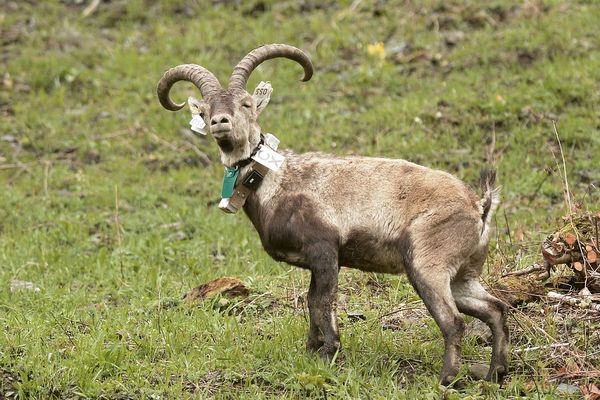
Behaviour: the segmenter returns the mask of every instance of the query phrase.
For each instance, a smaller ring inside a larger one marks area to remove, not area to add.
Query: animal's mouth
[[[219,139],[223,139],[227,134],[231,132],[231,130],[229,129],[221,129],[219,130],[211,131],[211,133],[217,140]]]

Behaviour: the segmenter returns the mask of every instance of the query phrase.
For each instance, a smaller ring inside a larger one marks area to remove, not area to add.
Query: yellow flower
[[[369,55],[381,59],[379,60],[384,60],[386,55],[385,52],[385,47],[384,43],[380,42],[376,42],[378,43],[370,44],[367,47],[367,51]]]

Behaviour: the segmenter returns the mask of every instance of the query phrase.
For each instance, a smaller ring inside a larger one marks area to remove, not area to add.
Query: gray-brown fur
[[[492,355],[488,379],[501,380],[508,367],[508,333],[506,325],[507,307],[487,292],[478,281],[487,253],[490,220],[498,202],[498,193],[494,186],[495,174],[487,173],[481,178],[485,196],[480,200],[462,181],[447,173],[427,168],[402,160],[360,157],[341,157],[317,153],[296,154],[290,151],[280,151],[287,158],[280,170],[266,175],[260,187],[247,200],[244,210],[258,232],[264,248],[272,258],[312,271],[308,296],[310,320],[307,348],[325,357],[332,357],[340,346],[339,333],[335,312],[339,267],[344,266],[373,272],[406,273],[441,330],[445,341],[445,353],[440,382],[447,385],[455,378],[459,368],[460,342],[464,328],[462,313],[476,317],[488,324],[493,334]],[[192,112],[200,113],[219,145],[223,165],[232,166],[249,156],[260,140],[260,128],[255,120],[262,109],[239,84],[246,82],[249,74],[261,61],[278,56],[293,59],[302,65],[308,77],[313,73],[307,55],[287,45],[269,45],[252,52],[238,64],[246,67],[236,69],[233,80],[238,86],[210,91],[203,100],[189,99]],[[159,83],[161,103],[169,105],[168,90],[174,81]],[[197,76],[207,76],[210,84],[213,78],[201,69]],[[244,167],[239,174],[243,177],[250,167]],[[274,56],[264,55],[273,50]]]

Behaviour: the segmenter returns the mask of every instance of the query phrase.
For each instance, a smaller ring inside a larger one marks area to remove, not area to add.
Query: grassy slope
[[[303,352],[307,318],[293,300],[307,288],[308,274],[268,259],[245,216],[225,216],[216,208],[222,171],[213,142],[184,138],[189,115],[161,110],[153,90],[164,69],[183,62],[196,62],[209,68],[224,81],[239,58],[259,44],[286,41],[310,52],[317,74],[309,83],[298,83],[299,67],[283,60],[266,63],[255,72],[249,86],[270,79],[276,92],[260,123],[293,149],[401,157],[455,173],[475,186],[479,169],[485,166],[493,131],[504,201],[497,219],[499,228],[488,267],[494,274],[509,261],[521,266],[538,260],[538,242],[564,212],[560,180],[552,153],[557,147],[549,117],[558,118],[572,188],[581,199],[592,181],[599,183],[600,51],[596,38],[600,9],[593,1],[490,1],[479,1],[365,2],[300,9],[294,2],[266,2],[266,13],[254,5],[207,5],[200,1],[148,2],[136,0],[102,3],[94,16],[81,18],[82,7],[64,1],[34,6],[24,2],[5,2],[0,11],[3,77],[0,105],[0,281],[0,390],[30,397],[178,398],[184,396],[304,397],[330,395],[379,398],[437,398],[437,375],[441,365],[441,336],[430,318],[407,320],[399,331],[381,330],[379,315],[413,304],[417,297],[404,278],[343,271],[341,285],[343,360],[331,367]],[[531,352],[513,360],[513,372],[503,388],[469,380],[460,396],[485,394],[501,397],[538,393],[553,399],[556,383],[545,383],[558,362],[545,353]],[[251,306],[231,313],[221,312],[217,303],[191,306],[178,302],[183,292],[200,283],[222,275],[238,276],[259,293]],[[515,343],[530,346],[547,344],[551,340],[512,321]],[[489,353],[467,336],[464,347],[466,360],[487,361]],[[512,226],[525,231],[525,242],[510,247],[502,213]],[[33,282],[41,288],[40,293],[8,291],[11,278]],[[384,40],[388,51],[385,62],[367,55],[367,45]],[[453,49],[445,45],[446,32],[459,30],[465,34]],[[351,324],[343,310],[364,312],[368,320]],[[555,340],[559,322],[545,318],[542,326]],[[599,209],[598,191],[585,196],[584,207]],[[600,338],[592,335],[587,343],[589,354],[599,350]],[[174,91],[179,99],[196,92],[183,84]],[[211,164],[204,167],[193,146],[208,154]]]

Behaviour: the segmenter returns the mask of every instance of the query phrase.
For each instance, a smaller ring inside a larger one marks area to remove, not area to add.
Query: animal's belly
[[[400,274],[405,272],[404,265],[399,263],[394,264],[376,263],[365,261],[361,261],[357,260],[355,265],[348,265],[340,263],[340,265],[349,268],[358,269],[362,271],[369,272],[385,273],[394,274]]]
[[[339,256],[339,265],[359,269],[363,271],[398,274],[404,272],[404,258],[401,248],[401,244],[396,240],[386,239],[373,235],[361,233],[349,235],[345,243],[340,247]]]

